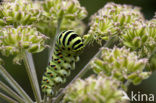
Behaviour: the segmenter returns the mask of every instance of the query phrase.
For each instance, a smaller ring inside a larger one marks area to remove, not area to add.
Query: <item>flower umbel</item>
[[[84,80],[80,79],[78,79],[75,83],[71,84],[67,90],[66,89],[64,100],[63,98],[63,103],[95,103],[117,103],[117,102],[121,103],[125,103],[125,100],[122,99],[122,91],[119,89],[118,88],[120,83],[116,81],[111,78],[110,78],[103,76],[99,75],[98,77],[91,76]]]
[[[130,52],[130,50],[129,50],[124,47],[120,48],[114,47],[113,49],[103,48],[102,47],[102,52],[100,57],[99,58],[95,58],[95,60],[91,62],[91,67],[94,71],[96,73],[102,72],[106,75],[116,79],[120,81],[122,82],[120,83],[124,83],[125,81],[126,80],[130,82],[133,82],[133,84],[137,84],[141,82],[142,80],[147,78],[152,73],[143,71],[144,68],[147,62],[147,59],[138,59],[138,57],[134,52]]]
[[[130,24],[137,20],[144,20],[144,19],[141,13],[139,8],[134,8],[131,6],[127,5],[123,5],[112,3],[108,3],[101,9],[91,17],[90,29],[88,33],[89,34],[84,37],[92,40],[96,40],[99,43],[101,43],[102,40],[108,40],[108,38],[114,35],[119,35],[126,29],[125,27]]]
[[[1,29],[0,34],[0,38],[1,36],[0,41],[1,41],[0,44],[0,50],[1,50],[3,54],[8,55],[12,54],[13,55],[19,55],[24,52],[23,51],[27,50],[32,53],[36,52],[40,52],[41,51],[46,47],[45,42],[45,41],[47,38],[47,37],[39,32],[34,28],[33,28],[30,26],[19,26],[16,28],[11,27],[13,26],[8,26],[6,27]]]
[[[140,57],[150,57],[151,54],[155,48],[156,40],[156,35],[155,37],[156,31],[156,23],[154,19],[150,20],[152,21],[147,21],[146,23],[142,21],[137,20],[133,23],[129,25],[126,28],[128,29],[125,29],[121,36],[121,41],[124,45],[125,46],[129,48],[133,51],[136,51]]]
[[[0,7],[0,26],[9,25],[14,25],[14,27],[16,27],[20,25],[29,25],[33,24],[39,20],[39,17],[41,13],[39,12],[41,12],[37,3],[34,3],[30,0],[15,0],[15,2],[3,2],[1,6]]]
[[[87,16],[87,12],[84,7],[81,7],[79,2],[77,1],[79,0],[46,0],[42,3],[43,9],[43,19],[36,25],[38,29],[38,30],[47,35],[51,37],[53,37],[55,35],[58,28],[59,26],[60,31],[70,29],[74,30],[80,34],[82,34],[84,30],[84,28],[83,24],[81,20],[85,18]],[[77,29],[77,25],[81,25],[78,27],[81,29]]]

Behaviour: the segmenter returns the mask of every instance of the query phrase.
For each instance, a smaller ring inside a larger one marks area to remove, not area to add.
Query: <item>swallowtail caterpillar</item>
[[[52,59],[49,63],[48,67],[46,68],[46,72],[44,74],[42,78],[42,83],[41,87],[43,92],[44,93],[48,96],[50,96],[54,95],[53,87],[54,87],[59,84],[65,83],[66,81],[66,77],[70,75],[71,70],[75,69],[75,62],[79,61],[79,55],[84,47],[84,45],[81,37],[77,35],[74,31],[70,30],[66,31],[65,31],[59,34],[56,39],[55,47],[54,51],[52,55]]]

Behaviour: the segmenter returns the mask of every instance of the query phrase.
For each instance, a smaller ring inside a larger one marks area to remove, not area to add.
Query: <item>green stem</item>
[[[60,31],[60,27],[61,25],[62,19],[59,19],[58,22],[58,26],[57,26],[55,35],[54,39],[51,40],[50,43],[49,56],[49,62],[51,59],[51,57],[54,51],[55,44],[57,36]]]
[[[0,98],[4,99],[5,100],[9,102],[7,103],[18,103],[18,102],[9,97],[4,94],[0,93]]]
[[[100,49],[92,58],[84,67],[74,78],[65,88],[61,91],[59,95],[55,98],[54,99],[53,103],[58,103],[63,95],[65,91],[68,87],[68,86],[74,82],[77,78],[81,77],[89,70],[88,67],[90,66],[90,62],[94,60],[94,59],[100,55],[102,49]],[[114,41],[115,43],[118,39],[115,38],[117,37],[111,37],[105,44],[103,47],[108,47],[112,46],[113,43],[114,45]]]
[[[1,74],[8,82],[16,91],[21,97],[25,99],[25,101],[29,103],[33,103],[33,101],[31,99],[21,87],[11,76],[5,69],[1,64],[0,66],[0,72]]]
[[[6,85],[2,82],[0,80],[0,88],[10,95],[10,96],[14,98],[20,103],[25,103],[23,99],[24,98],[22,98],[18,95],[16,94],[18,93],[16,93],[12,90]]]
[[[36,72],[35,69],[34,63],[33,60],[31,53],[26,52],[22,55],[24,55],[24,60],[23,58],[26,69],[30,82],[34,95],[36,99],[37,103],[41,103],[42,99],[41,101],[41,95],[39,87],[39,85]]]

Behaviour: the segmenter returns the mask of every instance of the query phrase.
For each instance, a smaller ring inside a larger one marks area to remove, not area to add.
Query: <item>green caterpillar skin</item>
[[[75,69],[75,62],[79,61],[79,56],[78,56],[84,47],[84,45],[81,37],[78,36],[74,31],[70,30],[60,33],[57,37],[57,40],[56,40],[54,53],[52,55],[52,59],[49,63],[48,67],[46,68],[46,72],[44,74],[42,78],[42,83],[41,87],[43,92],[44,93],[48,96],[50,96],[54,95],[54,93],[53,89],[56,85],[67,82],[66,81],[66,77],[70,75],[70,71],[74,69]]]

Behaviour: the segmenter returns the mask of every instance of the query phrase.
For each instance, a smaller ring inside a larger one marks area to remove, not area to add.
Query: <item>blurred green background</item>
[[[154,16],[154,12],[156,11],[156,0],[79,0],[82,6],[86,7],[86,8],[88,12],[88,16],[84,21],[87,27],[86,32],[86,34],[89,28],[89,26],[88,25],[90,16],[95,13],[95,12],[101,8],[108,2],[114,2],[120,4],[128,4],[141,7],[141,11],[145,17],[145,18],[149,20],[150,19]],[[12,64],[12,60],[13,56],[5,57],[1,55],[5,62],[5,64],[4,66],[7,70],[15,79],[24,89],[29,95],[33,98],[31,87],[26,73],[25,68],[23,64],[19,65]],[[139,85],[137,86],[131,85],[130,84],[128,93],[130,96],[130,92],[133,91],[137,93],[139,90],[141,93],[154,94],[155,94],[156,97],[156,72],[153,72],[152,76],[146,80],[145,80]],[[70,80],[74,79],[73,78],[84,66],[95,54],[99,49],[100,47],[100,45],[95,44],[93,47],[93,45],[86,47],[83,53],[82,55],[81,53],[81,59],[76,65],[76,69],[68,79],[68,82],[65,84],[64,85],[68,84]],[[40,83],[42,76],[43,73],[47,65],[48,61],[48,50],[46,49],[42,52],[37,54],[33,54],[35,64],[39,82]],[[4,81],[4,78],[0,77],[0,80]],[[4,101],[0,100],[0,103],[4,103]],[[90,72],[88,72],[85,76],[89,75]],[[144,102],[136,102],[137,103],[146,103]],[[131,102],[131,103],[135,103],[135,102]]]

